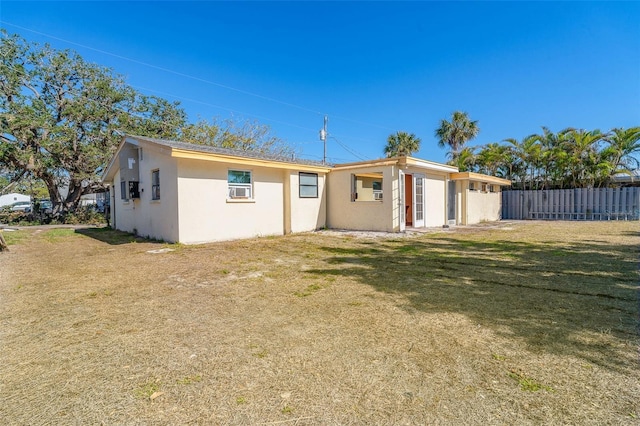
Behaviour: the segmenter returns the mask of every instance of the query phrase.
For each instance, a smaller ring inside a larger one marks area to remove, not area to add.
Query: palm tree
[[[445,119],[441,119],[440,126],[435,131],[435,135],[438,140],[438,147],[445,148],[448,146],[451,150],[451,155],[452,161],[455,160],[466,143],[475,138],[479,132],[478,121],[471,121],[466,112],[454,111],[450,122]]]
[[[541,185],[540,189],[553,186],[561,188],[565,185],[567,179],[570,174],[569,170],[569,166],[571,159],[571,154],[567,149],[567,135],[571,128],[566,129],[556,133],[552,132],[549,128],[542,126],[543,133],[535,136],[540,145],[539,162],[539,172],[541,179]]]
[[[529,189],[533,189],[539,169],[541,153],[541,146],[538,135],[533,134],[523,138],[521,141],[511,138],[503,140],[511,145],[511,149],[515,162],[513,166],[514,173],[519,179],[521,185],[521,189],[527,189],[527,177],[529,180]]]
[[[480,172],[496,176],[508,176],[510,177],[512,168],[511,165],[513,159],[510,147],[496,143],[492,143],[482,146],[476,159]]]
[[[477,159],[474,147],[464,147],[458,154],[458,156],[450,161],[449,164],[457,166],[460,172],[474,171],[476,164]]]
[[[628,129],[616,128],[612,129],[610,133],[604,140],[610,145],[603,150],[607,150],[611,153],[614,166],[614,173],[623,172],[630,172],[640,168],[640,161],[635,154],[640,153],[640,127],[633,127]]]
[[[399,130],[397,133],[389,136],[387,140],[387,144],[384,149],[384,154],[389,158],[399,156],[409,156],[420,149],[421,139],[414,134],[410,134]]]
[[[598,153],[599,151],[598,146],[603,139],[604,135],[598,130],[588,131],[582,129],[578,130],[574,129],[568,129],[562,132],[564,139],[565,151],[569,153],[569,171],[572,187],[593,186],[597,179],[598,171]]]

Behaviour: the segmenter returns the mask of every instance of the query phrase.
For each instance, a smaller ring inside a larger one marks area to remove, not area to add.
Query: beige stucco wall
[[[141,236],[172,242],[179,241],[177,222],[177,192],[176,165],[170,158],[162,154],[154,146],[141,145],[143,152],[142,159],[138,158],[139,172],[139,181],[140,199],[121,200],[120,187],[120,172],[116,173],[113,183],[113,196],[111,200],[112,225],[117,229],[127,232],[131,232]],[[151,173],[154,169],[159,169],[160,187],[160,200],[152,200]]]
[[[399,222],[397,218],[397,204],[398,178],[397,166],[378,166],[376,167],[366,167],[331,171],[328,176],[327,193],[327,227],[341,229],[384,231],[392,232],[399,230]],[[352,175],[360,173],[383,173],[383,201],[352,201]]]
[[[496,221],[500,220],[501,216],[501,197],[500,186],[493,185],[495,192],[484,192],[480,190],[470,190],[470,180],[462,180],[456,182],[456,186],[458,193],[458,200],[457,213],[458,223],[464,225],[476,224],[481,222]],[[481,182],[476,182],[476,187],[481,188]]]
[[[178,177],[180,242],[187,243],[196,243],[236,239],[270,235],[280,235],[284,233],[284,197],[282,170],[186,159],[178,159]],[[229,169],[238,170],[248,170],[252,171],[253,189],[253,200],[229,200],[227,178]]]
[[[111,222],[117,229],[171,242],[196,243],[245,238],[267,235],[280,235],[286,232],[300,232],[318,229],[326,226],[326,175],[318,172],[318,198],[299,198],[299,171],[259,166],[250,166],[231,163],[219,163],[194,159],[172,158],[168,149],[157,145],[141,142],[142,158],[139,162],[140,199],[122,200],[120,192],[120,171],[114,174],[111,203]],[[228,200],[227,174],[229,169],[252,171],[252,200]],[[151,200],[151,171],[159,169],[160,183],[160,200]]]
[[[490,192],[468,191],[467,206],[467,225],[483,222],[500,220],[501,204],[501,196],[500,192]]]
[[[326,175],[318,172],[318,198],[299,198],[299,171],[284,170],[285,184],[289,189],[289,201],[285,205],[285,216],[289,214],[289,221],[285,220],[285,232],[302,232],[316,230],[326,226]]]

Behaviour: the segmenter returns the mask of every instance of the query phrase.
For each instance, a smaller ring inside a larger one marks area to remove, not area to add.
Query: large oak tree
[[[76,53],[66,50],[62,51],[28,42],[19,36],[2,33],[0,41],[0,166],[10,170],[14,178],[28,175],[45,183],[54,207],[54,215],[60,215],[76,208],[82,195],[92,191],[99,183],[99,176],[106,162],[114,152],[124,133],[170,138],[177,136],[179,128],[185,124],[186,114],[176,105],[160,98],[144,96],[125,84],[124,80],[109,69],[87,62]]]

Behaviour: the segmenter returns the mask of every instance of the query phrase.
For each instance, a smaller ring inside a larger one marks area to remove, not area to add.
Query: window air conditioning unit
[[[249,198],[250,194],[250,188],[244,187],[231,187],[230,190],[230,198]]]
[[[374,200],[378,201],[382,201],[383,199],[383,193],[381,192],[374,192]]]

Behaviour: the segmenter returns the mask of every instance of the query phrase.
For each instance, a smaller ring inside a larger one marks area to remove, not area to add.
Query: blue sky
[[[640,125],[640,3],[634,2],[190,2],[147,1],[127,2],[44,2],[0,1],[0,26],[27,39],[79,52],[85,59],[112,68],[141,92],[180,101],[191,120],[217,118],[255,119],[270,126],[275,134],[297,148],[304,158],[321,160],[323,147],[317,136],[325,113],[329,118],[328,159],[335,163],[382,157],[388,135],[400,130],[414,133],[423,140],[417,157],[444,162],[446,151],[437,147],[434,131],[440,121],[456,110],[466,111],[482,130],[472,145],[524,137],[546,126],[555,131],[568,127],[606,130]]]

